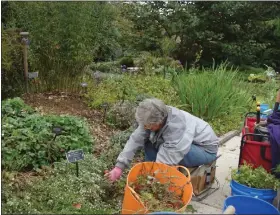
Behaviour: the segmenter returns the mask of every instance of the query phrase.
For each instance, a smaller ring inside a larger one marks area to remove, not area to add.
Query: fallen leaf
[[[73,206],[74,207],[78,209],[82,208],[81,207],[81,204],[79,203],[74,203]]]

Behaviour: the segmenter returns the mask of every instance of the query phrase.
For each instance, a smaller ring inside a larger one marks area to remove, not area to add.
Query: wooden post
[[[28,37],[29,33],[27,32],[20,32],[20,34],[23,38],[22,37],[23,48],[23,52],[24,68],[24,75],[26,90],[27,94],[29,92],[28,85],[28,64],[27,57],[28,41]]]

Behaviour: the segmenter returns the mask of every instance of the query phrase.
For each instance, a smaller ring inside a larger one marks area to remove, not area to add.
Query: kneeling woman
[[[139,126],[132,134],[126,144],[123,150],[118,156],[116,165],[110,172],[104,175],[112,182],[119,179],[124,169],[128,167],[132,160],[137,150],[144,148],[145,154],[145,161],[153,161],[171,165],[182,165],[186,167],[192,167],[210,163],[215,160],[218,149],[218,139],[210,125],[201,119],[194,116],[189,113],[170,106],[165,105],[161,100],[155,99],[147,99],[141,102],[137,108],[135,116]]]

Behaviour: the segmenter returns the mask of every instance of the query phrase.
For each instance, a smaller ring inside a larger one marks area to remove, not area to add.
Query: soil
[[[90,109],[81,96],[73,94],[67,94],[62,92],[60,93],[53,93],[31,94],[25,94],[23,97],[24,102],[43,114],[69,115],[72,115],[86,118],[90,126],[91,132],[95,140],[95,154],[100,154],[101,151],[106,150],[109,141],[112,136],[119,131],[103,123],[103,116],[104,114],[102,110],[96,110]]]

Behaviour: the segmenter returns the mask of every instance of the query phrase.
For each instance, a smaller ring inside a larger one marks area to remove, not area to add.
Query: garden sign
[[[77,149],[79,150],[72,150],[66,153],[66,156],[69,163],[76,163],[76,173],[77,177],[79,176],[79,172],[78,163],[79,160],[84,160],[84,153],[82,149]]]

